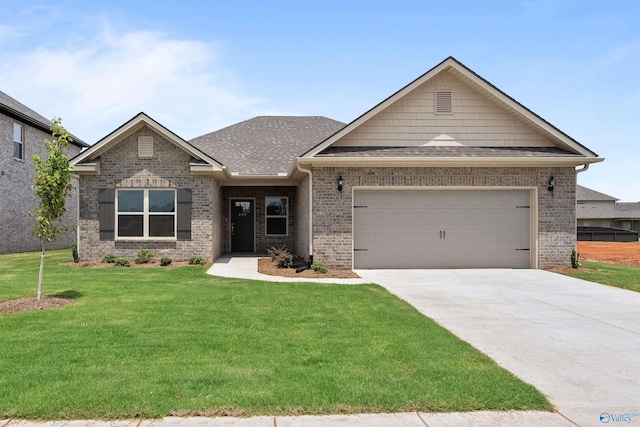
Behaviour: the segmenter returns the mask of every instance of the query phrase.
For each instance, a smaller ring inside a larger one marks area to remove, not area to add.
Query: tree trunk
[[[44,243],[42,243],[42,248],[40,264],[39,275],[38,283],[37,298],[38,301],[41,300],[42,288],[43,276],[43,272],[45,257],[45,250]]]

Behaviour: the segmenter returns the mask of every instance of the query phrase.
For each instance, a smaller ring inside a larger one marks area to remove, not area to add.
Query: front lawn
[[[577,269],[568,269],[562,273],[574,277],[594,282],[618,287],[640,292],[640,266],[634,266],[617,264],[590,262],[581,262],[581,267]]]
[[[76,297],[75,305],[29,313],[0,314],[0,418],[55,419],[106,419],[195,414],[210,415],[262,415],[364,412],[505,410],[552,410],[551,406],[543,395],[501,368],[497,364],[377,285],[344,286],[307,283],[275,283],[217,278],[205,275],[206,267],[131,269],[115,267],[96,269],[60,265],[70,259],[70,251],[49,251],[45,267],[44,294],[60,294]],[[36,294],[39,253],[0,255],[0,300]]]

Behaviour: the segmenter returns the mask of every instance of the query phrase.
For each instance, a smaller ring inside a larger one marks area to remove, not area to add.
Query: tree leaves
[[[33,187],[37,196],[40,200],[38,207],[31,210],[30,214],[35,220],[35,224],[33,234],[44,243],[54,241],[58,236],[66,231],[66,226],[60,221],[67,211],[66,204],[66,198],[71,196],[72,188],[70,167],[65,149],[72,140],[65,128],[61,125],[61,118],[55,118],[51,125],[52,140],[45,139],[44,144],[47,155],[44,159],[37,155],[32,156],[37,173]]]

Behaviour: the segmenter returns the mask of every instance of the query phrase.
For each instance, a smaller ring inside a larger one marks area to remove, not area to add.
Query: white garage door
[[[354,195],[354,268],[368,269],[374,268],[531,268],[530,227],[531,221],[530,192],[525,190],[355,190]]]

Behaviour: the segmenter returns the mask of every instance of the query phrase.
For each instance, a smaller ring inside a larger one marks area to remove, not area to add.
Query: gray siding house
[[[0,142],[1,146],[0,161],[0,253],[8,253],[40,250],[40,241],[32,236],[33,220],[29,215],[29,211],[37,206],[38,201],[32,188],[35,178],[35,168],[32,158],[35,154],[45,157],[44,139],[51,139],[50,121],[0,90]],[[75,225],[77,218],[77,196],[75,192],[73,198],[67,201],[68,213],[64,219],[65,223],[71,226]],[[69,247],[77,239],[73,227],[69,233],[46,247],[49,249]],[[69,147],[68,152],[69,158],[77,155],[87,144],[74,136],[74,142]]]
[[[571,251],[576,242],[576,168],[604,160],[453,58],[448,58],[347,125],[324,117],[259,117],[186,141],[142,112],[73,159],[72,165],[79,179],[79,251],[83,259],[98,259],[108,252],[131,257],[139,247],[151,248],[159,255],[183,259],[196,254],[213,260],[225,252],[265,252],[269,247],[285,245],[293,252],[337,268],[467,268],[490,267],[545,268],[569,264]]]

